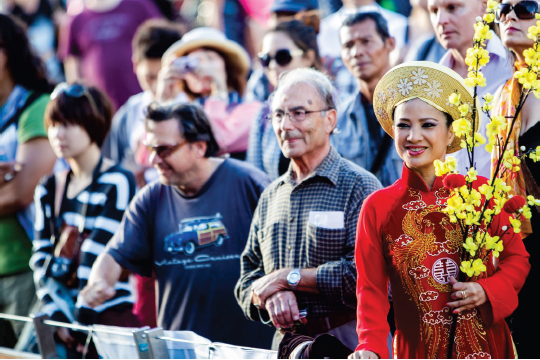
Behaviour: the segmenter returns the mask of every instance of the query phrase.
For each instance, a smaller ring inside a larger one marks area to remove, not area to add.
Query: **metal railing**
[[[267,352],[268,350],[232,345],[223,343],[215,344],[208,342],[174,338],[175,337],[165,336],[163,329],[159,328],[150,329],[149,327],[145,327],[133,330],[122,331],[111,329],[107,329],[100,325],[96,327],[62,322],[52,320],[45,314],[27,317],[0,313],[0,319],[33,323],[35,328],[38,345],[42,358],[47,359],[58,358],[54,337],[57,328],[67,328],[73,330],[87,332],[88,336],[86,342],[84,355],[86,355],[93,333],[99,333],[123,336],[134,339],[134,343],[139,359],[155,359],[162,358],[166,359],[170,358],[169,352],[166,341],[196,345],[208,346],[209,359],[218,346],[250,352]]]

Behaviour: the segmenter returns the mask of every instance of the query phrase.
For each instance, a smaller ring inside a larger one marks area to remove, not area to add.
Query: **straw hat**
[[[384,130],[393,138],[393,114],[396,107],[406,101],[418,98],[433,106],[440,111],[447,113],[455,120],[461,118],[460,112],[457,107],[449,102],[448,98],[453,93],[459,93],[462,103],[468,103],[471,109],[473,102],[473,93],[464,83],[463,78],[456,72],[444,66],[428,61],[416,61],[405,63],[395,67],[385,74],[376,87],[374,94],[373,106],[377,118]],[[446,152],[451,153],[461,150],[461,138],[456,136]],[[475,120],[475,129],[478,130],[479,122],[478,111]],[[473,123],[471,111],[465,118]],[[480,107],[476,108],[480,111]]]
[[[176,58],[184,56],[193,50],[205,47],[217,50],[229,58],[230,62],[235,65],[245,78],[250,70],[250,59],[248,53],[237,43],[226,38],[224,33],[216,29],[208,27],[201,27],[190,31],[183,36],[182,39],[174,43],[163,55],[162,60],[163,64],[168,64]]]

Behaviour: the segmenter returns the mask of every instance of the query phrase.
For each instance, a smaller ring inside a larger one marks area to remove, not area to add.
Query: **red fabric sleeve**
[[[217,142],[220,147],[221,153],[246,151],[248,146],[249,134],[251,126],[261,109],[262,105],[260,102],[251,102],[241,103],[237,105],[229,112],[228,111],[226,102],[222,100],[213,98],[205,100],[204,109],[208,117],[211,122],[215,137]]]
[[[494,235],[501,234],[503,225],[510,229],[503,237],[504,250],[500,253],[498,266],[494,273],[486,278],[477,281],[485,291],[491,306],[485,306],[481,308],[483,318],[489,326],[511,315],[518,305],[518,293],[522,287],[530,270],[529,255],[519,234],[515,234],[508,219],[510,215],[503,211],[494,220],[491,226]]]
[[[387,315],[389,310],[388,291],[388,277],[386,269],[380,228],[383,220],[377,217],[376,204],[388,203],[388,199],[383,199],[375,193],[364,202],[360,214],[357,229],[355,256],[357,271],[357,298],[358,302],[357,313],[357,331],[360,341],[355,351],[366,350],[374,352],[382,358],[389,358],[387,339],[390,330],[387,321]]]

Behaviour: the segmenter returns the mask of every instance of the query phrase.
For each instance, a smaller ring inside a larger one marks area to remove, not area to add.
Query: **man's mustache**
[[[282,132],[280,135],[281,140],[284,141],[290,139],[300,138],[301,136],[301,134],[292,132]]]

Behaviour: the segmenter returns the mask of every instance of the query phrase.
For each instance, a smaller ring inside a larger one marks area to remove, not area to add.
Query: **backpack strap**
[[[13,124],[17,126],[18,122],[19,119],[23,112],[43,94],[39,92],[31,92],[22,107],[19,108],[15,113],[0,129],[0,134],[4,132],[7,128]]]

